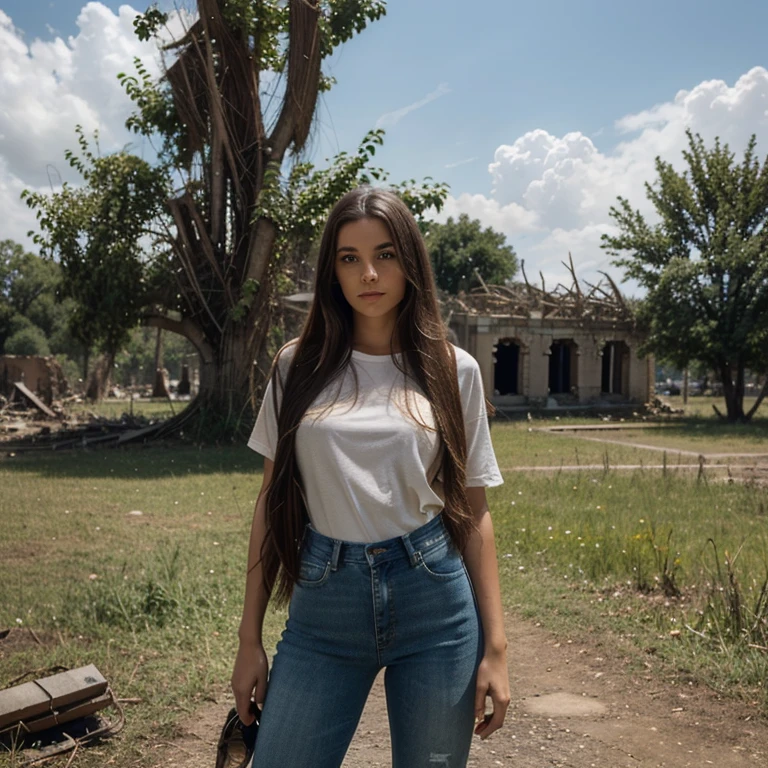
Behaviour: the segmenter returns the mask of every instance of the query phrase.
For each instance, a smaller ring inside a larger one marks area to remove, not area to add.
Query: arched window
[[[576,354],[577,346],[571,339],[555,339],[550,348],[549,371],[549,394],[564,394],[571,393],[577,384],[576,377]]]
[[[494,362],[494,395],[517,395],[521,393],[520,379],[521,365],[521,345],[516,339],[508,338],[499,338],[494,346],[493,356]]]

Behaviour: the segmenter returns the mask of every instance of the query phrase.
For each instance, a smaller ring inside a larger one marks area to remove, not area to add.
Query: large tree
[[[165,171],[125,151],[103,156],[96,153],[90,148],[82,131],[78,126],[80,153],[66,152],[70,164],[80,172],[85,183],[77,188],[65,183],[61,191],[49,196],[38,193],[23,193],[30,206],[36,209],[38,221],[44,233],[33,236],[43,255],[56,260],[61,270],[61,294],[74,300],[69,323],[72,334],[88,350],[96,346],[105,354],[94,382],[93,397],[100,398],[108,383],[117,353],[127,341],[130,329],[137,324],[149,295],[149,283],[145,276],[153,252],[145,237],[146,221],[159,213],[169,188]],[[88,358],[86,354],[83,378],[87,376]]]
[[[205,415],[206,428],[228,432],[249,421],[266,367],[253,364],[267,357],[278,282],[288,260],[305,257],[332,203],[357,183],[385,179],[387,174],[369,164],[383,136],[379,130],[366,135],[357,153],[342,153],[323,171],[301,160],[310,135],[319,94],[331,87],[334,81],[322,73],[322,62],[335,48],[384,14],[385,2],[373,0],[197,0],[198,17],[179,40],[165,47],[165,76],[157,83],[137,62],[137,76],[122,75],[123,84],[139,109],[127,124],[138,133],[161,139],[159,163],[176,186],[166,202],[165,213],[148,227],[164,245],[144,267],[147,274],[143,322],[181,334],[192,342],[201,356],[201,392],[185,418]],[[445,185],[405,183],[398,189],[415,214],[441,205],[446,193]],[[137,33],[144,40],[156,35],[168,18],[153,7],[135,21]]]
[[[454,295],[461,290],[466,291],[482,283],[503,284],[513,278],[518,268],[518,261],[514,249],[506,243],[505,236],[488,227],[484,229],[480,221],[471,219],[467,214],[460,214],[457,220],[450,218],[443,224],[429,222],[425,239],[435,273],[438,287]]]
[[[768,157],[761,166],[755,152],[756,140],[753,135],[739,164],[733,153],[716,139],[712,148],[707,148],[701,136],[688,133],[688,149],[682,153],[688,168],[679,172],[669,163],[656,158],[657,181],[646,185],[646,194],[656,210],[658,222],[652,225],[623,198],[610,212],[620,231],[618,235],[603,235],[603,246],[614,258],[614,263],[625,268],[627,277],[635,280],[648,291],[640,310],[640,319],[648,331],[647,349],[683,368],[695,360],[714,370],[722,381],[729,421],[747,421],[752,417],[766,391],[765,387],[750,412],[744,412],[745,370],[768,374]]]

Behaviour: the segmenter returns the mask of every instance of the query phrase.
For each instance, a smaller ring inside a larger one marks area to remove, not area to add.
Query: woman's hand
[[[262,643],[256,640],[248,641],[241,639],[239,646],[231,679],[231,686],[235,699],[235,705],[239,716],[244,725],[250,725],[255,719],[253,714],[250,710],[252,697],[260,708],[263,704],[266,694],[268,674],[268,659]]]
[[[486,652],[478,668],[475,701],[475,721],[479,721],[475,728],[474,733],[484,739],[502,726],[510,701],[510,690],[506,656],[504,651]],[[485,710],[486,697],[491,697],[493,708],[492,714],[486,715]]]

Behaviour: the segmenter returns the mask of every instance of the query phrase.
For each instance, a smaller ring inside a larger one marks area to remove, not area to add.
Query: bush
[[[20,355],[50,355],[50,348],[47,340],[41,329],[34,325],[30,325],[15,332],[6,340],[5,347],[5,354]]]

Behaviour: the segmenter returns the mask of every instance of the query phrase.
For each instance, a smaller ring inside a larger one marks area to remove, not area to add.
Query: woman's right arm
[[[255,508],[250,537],[244,606],[239,632],[239,646],[231,680],[231,684],[239,717],[247,725],[255,719],[250,711],[251,697],[261,707],[265,699],[268,673],[268,660],[262,641],[263,621],[270,595],[264,585],[261,558],[261,550],[266,531],[265,508],[265,495],[272,478],[273,461],[265,458],[263,480]]]

